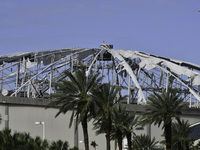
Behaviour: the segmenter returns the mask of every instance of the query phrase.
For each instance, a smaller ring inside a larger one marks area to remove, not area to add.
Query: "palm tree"
[[[182,109],[184,105],[183,102],[183,98],[179,97],[182,95],[178,94],[177,95],[177,90],[174,90],[170,89],[165,93],[157,94],[159,93],[154,92],[154,94],[150,95],[148,99],[147,105],[145,105],[145,111],[142,115],[142,123],[146,124],[149,123],[154,123],[154,125],[158,125],[158,127],[163,123],[164,132],[166,143],[166,148],[167,150],[171,150],[172,129],[172,119],[174,118],[177,120],[179,120],[181,112],[181,107]]]
[[[97,116],[95,116],[94,125],[94,129],[98,130],[96,131],[96,135],[97,134],[105,133],[106,139],[106,146],[107,150],[110,150],[110,136],[112,125],[112,119],[113,107],[115,103],[115,102],[123,100],[126,97],[119,97],[117,100],[117,94],[119,93],[120,89],[119,87],[115,87],[110,85],[110,83],[107,84],[105,83],[100,86],[92,91],[93,99],[97,107],[96,108],[97,112]]]
[[[33,150],[37,150],[44,149],[44,150],[48,148],[48,146],[46,147],[41,146],[43,145],[43,142],[41,138],[37,136],[34,138],[30,137],[30,138],[28,142],[26,147],[24,148],[26,149]]]
[[[98,145],[95,141],[91,141],[91,144],[90,145],[94,147],[94,150],[96,150],[96,148]]]
[[[131,137],[133,132],[133,126],[136,126],[137,122],[137,117],[136,119],[135,114],[134,112],[130,112],[126,111],[126,107],[125,107],[120,104],[116,106],[115,106],[113,110],[112,121],[112,139],[116,139],[118,143],[119,150],[122,150],[122,141],[125,136],[126,136],[128,143],[128,150],[132,150],[132,141]]]
[[[50,146],[49,143],[46,139],[44,140],[43,140],[39,137],[32,138],[29,133],[21,132],[14,132],[12,135],[10,129],[5,129],[2,131],[0,131],[0,150],[48,150],[46,149],[53,150],[68,150],[69,148],[69,143],[66,141],[62,142],[64,141],[59,140],[57,141],[53,141]]]
[[[11,131],[10,129],[4,129],[4,130],[0,132],[0,149],[3,150],[14,150],[12,149],[19,150],[39,150],[43,149],[44,150],[48,148],[48,141],[44,140],[43,142],[41,139],[42,138],[37,137],[34,139],[31,137],[29,133],[14,132],[12,136]]]
[[[0,145],[0,149],[3,150],[7,150],[14,149],[14,145],[11,133],[11,130],[9,129],[2,129],[4,130],[0,132],[0,142],[1,140]]]
[[[123,119],[124,129],[124,133],[127,139],[128,145],[128,150],[132,150],[132,133],[134,133],[133,128],[134,127],[136,127],[138,123],[138,117],[135,116],[135,112],[125,111],[127,110],[123,109],[124,113],[123,111],[124,114]]]
[[[82,67],[74,72],[76,73],[72,74],[71,72],[67,71],[64,72],[67,78],[68,76],[69,80],[65,79],[57,83],[56,84],[56,93],[51,95],[53,96],[52,97],[56,98],[54,102],[53,100],[47,107],[48,108],[49,107],[61,105],[61,106],[58,112],[55,117],[57,117],[60,113],[64,113],[64,114],[69,111],[73,111],[72,112],[71,118],[69,126],[71,127],[73,120],[74,116],[81,123],[83,130],[85,149],[85,150],[89,150],[89,142],[88,131],[87,127],[88,117],[93,108],[93,102],[91,98],[91,91],[102,79],[102,77],[99,77],[99,73],[95,73],[95,75],[91,70],[90,75],[86,76],[86,67],[84,66],[80,66]]]
[[[131,150],[153,150],[155,145],[159,142],[157,140],[156,142],[155,136],[152,140],[148,135],[142,134],[140,135],[134,135],[133,138],[133,147],[135,147]]]
[[[69,143],[66,141],[64,142],[60,140],[56,141],[53,141],[49,147],[49,150],[68,150],[69,148]]]
[[[36,136],[34,140],[34,142],[30,142],[34,144],[34,149],[39,150],[42,148],[43,144],[43,140],[38,136]]]
[[[29,133],[26,133],[16,132],[12,135],[13,143],[14,141],[14,146],[16,150],[23,150],[30,149],[29,145],[30,147],[32,137],[31,137]]]
[[[46,140],[48,139],[44,139],[42,143],[42,148],[43,150],[47,150],[49,147],[49,142]]]
[[[125,136],[127,138],[128,146],[128,150],[132,150],[132,135],[134,132],[133,128],[137,126],[138,122],[138,117],[135,116],[135,112],[131,111],[127,111],[125,105],[119,104],[114,107],[114,109],[112,117],[112,133],[112,138],[117,140],[118,142],[118,146],[122,147],[121,146],[123,145],[120,145],[122,141],[122,140]]]
[[[172,137],[173,149],[184,150],[189,150],[190,145],[192,144],[192,140],[190,136],[191,132],[192,132],[193,128],[191,128],[189,122],[187,121],[182,120],[177,122],[172,123]]]
[[[113,111],[112,120],[113,125],[112,126],[112,139],[117,141],[119,150],[122,150],[122,141],[124,137],[124,133],[123,135],[124,130],[123,121],[123,115],[121,106],[119,105],[118,107],[114,107]]]

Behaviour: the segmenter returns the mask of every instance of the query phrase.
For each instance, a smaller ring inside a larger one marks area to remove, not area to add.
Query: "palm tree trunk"
[[[187,150],[191,149],[189,148],[190,146],[189,145],[189,141],[186,141],[186,150]]]
[[[170,122],[164,125],[165,130],[164,128],[164,130],[166,143],[166,150],[171,150],[171,141],[172,133],[171,126],[171,122]]]
[[[129,131],[126,135],[127,140],[128,144],[128,150],[132,150],[132,144],[131,137],[131,133]]]
[[[178,150],[183,150],[180,142],[178,142]]]
[[[119,150],[122,150],[122,136],[121,134],[118,138],[118,146]]]
[[[108,131],[110,130],[106,131],[106,146],[107,150],[110,150],[111,146],[110,148],[110,131]]]
[[[82,122],[81,122],[83,130],[84,140],[85,150],[89,150],[89,138],[88,133],[87,120],[87,116],[85,116]]]

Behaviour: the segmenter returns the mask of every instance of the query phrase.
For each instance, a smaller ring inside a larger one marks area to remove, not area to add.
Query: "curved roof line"
[[[46,50],[39,51],[25,52],[21,52],[15,53],[4,55],[0,55],[0,64],[3,64],[3,62],[13,62],[17,61],[21,58],[25,57],[29,57],[30,60],[32,58],[39,53],[47,54],[50,53],[56,53],[70,51],[76,51],[82,49],[80,50],[87,49],[93,49],[99,51],[100,51],[100,49],[94,48],[64,48],[62,49]],[[137,51],[137,53],[144,55],[153,57],[166,60],[181,66],[187,67],[193,69],[200,71],[200,65],[199,65],[192,63],[178,60],[172,59],[165,57],[155,55],[146,53],[145,52]],[[126,49],[125,51],[127,51]],[[132,49],[131,51],[133,51]]]

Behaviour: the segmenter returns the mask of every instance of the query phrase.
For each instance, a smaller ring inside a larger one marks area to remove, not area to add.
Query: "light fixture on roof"
[[[2,91],[2,95],[5,96],[9,95],[8,94],[8,90],[4,89]]]

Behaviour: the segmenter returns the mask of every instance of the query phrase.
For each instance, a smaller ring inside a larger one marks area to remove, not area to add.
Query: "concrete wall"
[[[3,119],[0,125],[0,130],[4,129],[6,127],[6,123],[5,118],[6,120],[5,110],[7,106],[9,110],[9,127],[14,133],[14,131],[23,132],[29,132],[32,137],[39,136],[42,138],[43,134],[42,133],[42,125],[35,125],[35,122],[40,121],[45,121],[45,130],[46,132],[45,137],[50,141],[61,139],[62,140],[67,140],[72,148],[74,145],[74,140],[75,136],[74,131],[74,123],[70,129],[69,127],[69,123],[71,115],[71,112],[69,112],[64,115],[65,114],[60,114],[59,116],[55,118],[56,113],[58,112],[58,108],[53,108],[45,109],[45,105],[50,102],[49,100],[33,99],[20,98],[0,97],[0,115],[1,113]],[[88,127],[89,136],[90,144],[89,142],[90,145],[91,141],[95,141],[98,145],[97,150],[100,149],[98,150],[106,149],[105,139],[105,135],[100,135],[96,136],[95,132],[92,128],[92,121],[90,121]],[[79,147],[80,149],[84,149],[83,137],[82,128],[80,124],[78,127],[78,135]],[[113,141],[111,146],[114,150],[114,144]],[[91,145],[90,148],[92,149]]]
[[[49,103],[49,100],[33,99],[20,98],[0,97],[0,113],[4,119],[0,125],[1,131],[6,125],[6,112],[8,112],[9,118],[8,124],[12,131],[29,132],[31,136],[35,137],[36,136],[40,136],[42,139],[42,125],[35,125],[35,121],[45,121],[46,137],[49,141],[61,139],[62,140],[67,140],[72,148],[74,145],[74,125],[69,130],[69,123],[71,114],[70,112],[65,115],[61,113],[56,119],[54,115],[58,112],[58,108],[54,108],[44,109],[45,105]],[[105,135],[100,135],[96,136],[94,131],[92,129],[92,122],[90,122],[88,127],[89,133],[90,142],[95,141],[99,145],[97,149],[101,150],[106,149]],[[200,109],[184,109],[183,112],[182,118],[188,120],[192,124],[200,121]],[[161,135],[163,131],[159,128],[157,126],[151,125],[151,137],[155,137],[159,141],[163,140],[163,136],[162,138]],[[129,110],[132,110],[139,114],[144,111],[144,107],[140,105],[130,105],[126,108]],[[82,130],[81,126],[79,124],[78,130],[78,134],[79,148],[84,149],[83,137]],[[137,130],[136,133],[137,135],[142,134],[147,134],[149,131],[146,126],[143,130]],[[114,149],[114,144],[112,141],[112,149]],[[8,109],[8,111],[5,110]]]

